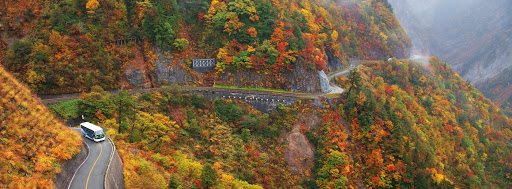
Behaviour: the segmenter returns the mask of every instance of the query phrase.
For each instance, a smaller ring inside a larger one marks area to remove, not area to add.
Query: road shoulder
[[[74,173],[85,160],[87,156],[88,152],[87,148],[83,145],[79,154],[72,158],[61,164],[61,171],[56,177],[53,181],[55,185],[56,189],[66,189],[69,184]]]

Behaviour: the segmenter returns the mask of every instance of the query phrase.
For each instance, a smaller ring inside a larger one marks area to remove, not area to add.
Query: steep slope
[[[466,80],[470,81],[488,97],[500,106],[506,108],[512,89],[508,83],[510,82],[509,71],[512,66],[512,42],[509,37],[512,33],[512,2],[504,0],[493,1],[469,0],[461,0],[447,1],[435,0],[431,1],[421,0],[404,1],[390,0],[398,19],[410,37],[417,51],[425,50],[447,62]]]
[[[52,180],[60,170],[60,164],[79,153],[82,144],[79,135],[55,120],[53,116],[40,101],[36,99],[28,89],[0,66],[0,152],[0,188],[45,188],[53,186]]]
[[[218,99],[209,101],[199,95],[182,94],[178,92],[155,92],[133,95],[123,92],[117,98],[96,90],[84,96],[77,105],[92,121],[99,121],[102,126],[109,128],[109,135],[114,138],[125,163],[124,169],[126,186],[156,188],[170,186],[180,186],[187,188],[208,186],[225,187],[249,187],[248,183],[266,188],[341,188],[345,187],[404,188],[510,188],[512,184],[512,149],[510,145],[512,121],[487,99],[472,85],[461,78],[445,63],[434,57],[428,63],[401,61],[396,60],[367,62],[351,73],[349,78],[340,77],[334,82],[349,90],[338,98],[313,102],[303,98],[291,107],[281,107],[269,114],[264,114],[240,101]],[[200,175],[215,175],[209,180]],[[123,104],[122,109],[116,106]]]
[[[445,63],[436,58],[432,58],[429,64],[393,60],[385,62],[369,62],[362,66],[348,78],[337,79],[340,85],[348,89],[344,103],[340,105],[340,109],[329,111],[324,118],[325,123],[318,134],[316,140],[322,154],[322,160],[317,169],[317,183],[324,187],[342,184],[356,186],[366,185],[371,187],[408,188],[486,188],[511,188],[512,182],[509,176],[512,172],[510,140],[512,136],[511,126],[512,122],[494,105],[469,83],[464,81]]]
[[[327,70],[326,61],[330,69],[339,69],[352,58],[365,59],[382,59],[390,57],[404,57],[408,55],[409,39],[390,10],[386,0],[356,0],[322,1],[310,0],[303,1],[265,0],[250,1],[246,0],[210,1],[142,0],[132,1],[78,0],[62,1],[8,0],[0,7],[1,19],[0,33],[2,40],[0,50],[6,51],[2,64],[17,77],[39,93],[57,93],[85,91],[98,84],[106,89],[118,88],[126,78],[127,69],[138,67],[136,81],[152,81],[148,86],[161,84],[152,73],[162,58],[169,68],[189,71],[191,59],[217,58],[216,78],[230,84],[229,80],[239,80],[224,72],[251,73],[265,78],[257,83],[251,79],[240,85],[253,85],[282,88],[297,80],[304,80],[293,70],[308,70],[316,78],[316,70]],[[137,58],[145,60],[142,65],[131,65],[142,61],[132,61]],[[191,80],[197,84],[201,84],[199,80]]]

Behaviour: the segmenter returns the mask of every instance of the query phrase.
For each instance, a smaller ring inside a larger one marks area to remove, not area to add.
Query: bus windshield
[[[102,131],[96,131],[95,134],[95,138],[98,139],[105,137],[104,136],[104,132]]]

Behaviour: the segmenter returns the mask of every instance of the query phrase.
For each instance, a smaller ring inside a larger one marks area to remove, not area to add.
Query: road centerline
[[[92,167],[91,168],[91,169],[88,175],[86,182],[85,189],[89,188],[88,187],[88,182],[90,178],[90,176],[92,172],[92,171],[94,168],[98,160],[101,155],[102,151],[102,148],[101,143],[97,143],[100,147],[100,152]]]

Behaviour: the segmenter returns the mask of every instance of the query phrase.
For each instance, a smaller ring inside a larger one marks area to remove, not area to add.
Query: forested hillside
[[[122,90],[118,97],[111,96],[98,87],[94,87],[92,92],[84,94],[76,105],[79,109],[83,110],[87,121],[99,122],[101,126],[109,129],[107,134],[113,138],[124,165],[124,175],[126,188],[161,188],[166,187],[175,188],[179,186],[183,188],[206,188],[210,187],[223,188],[267,188],[276,187],[287,188],[300,185],[302,180],[289,169],[283,156],[285,147],[279,137],[282,131],[290,129],[292,124],[297,121],[297,111],[287,108],[283,108],[271,115],[261,113],[245,103],[236,101],[218,99],[210,101],[198,95],[181,94],[177,90],[163,93],[155,92],[139,94],[133,96]]]
[[[82,145],[80,137],[77,133],[64,126],[58,121],[54,117],[39,100],[34,97],[27,87],[20,83],[0,66],[0,174],[0,188],[45,188],[56,187],[52,181],[60,170],[60,164],[78,154]]]
[[[133,96],[121,91],[119,98],[111,96],[97,87],[90,93],[85,94],[75,106],[84,111],[88,121],[99,121],[101,126],[109,128],[109,135],[113,137],[124,163],[125,186],[137,188],[143,186],[153,188],[169,186],[196,187],[216,186],[220,188],[227,187],[257,185],[266,188],[288,188],[300,186],[306,188],[372,187],[377,188],[508,188],[512,185],[510,177],[512,173],[512,153],[509,142],[512,135],[511,120],[469,83],[461,79],[447,64],[433,58],[427,63],[391,60],[368,62],[352,72],[349,78],[341,77],[334,81],[349,91],[332,100],[316,102],[304,99],[289,107],[281,107],[269,114],[262,114],[241,101],[217,99],[210,101],[198,95],[182,94],[177,91],[162,93],[146,93]]]
[[[480,0],[453,0],[449,1],[437,0],[410,0],[406,1],[396,0],[390,0],[398,19],[411,38],[412,42],[416,49],[426,51],[451,65],[455,71],[459,73],[463,79],[471,81],[484,95],[506,111],[507,115],[512,115],[512,89],[511,83],[512,57],[512,44],[509,37],[512,33],[512,2],[507,0],[484,1]]]
[[[282,80],[280,73],[289,72],[299,67],[310,70],[325,70],[328,57],[340,59],[343,64],[350,58],[371,59],[382,59],[390,57],[404,57],[408,55],[409,40],[391,11],[386,0],[363,1],[359,0],[319,1],[308,0],[300,1],[275,0],[183,1],[143,0],[131,1],[109,0],[78,0],[56,1],[22,0],[5,0],[0,8],[0,33],[1,37],[0,50],[5,56],[1,58],[3,66],[38,93],[62,93],[88,90],[96,84],[106,89],[118,88],[125,83],[125,72],[128,68],[139,67],[148,71],[151,79],[152,62],[157,58],[155,53],[170,50],[165,56],[176,64],[182,62],[188,67],[192,58],[217,58],[216,74],[221,74],[226,71],[249,72],[264,75],[272,75]],[[130,38],[136,39],[130,43],[121,45],[116,41]]]
[[[370,62],[353,72],[349,78],[337,80],[350,91],[346,94],[346,101],[324,118],[326,125],[318,134],[317,143],[322,159],[317,169],[317,183],[321,186],[333,186],[340,182],[356,185],[363,184],[376,187],[425,188],[450,188],[454,186],[460,188],[511,188],[511,157],[510,138],[512,134],[510,127],[512,123],[503,113],[468,82],[464,81],[445,63],[436,58],[432,58],[429,64],[393,60],[386,62]],[[344,121],[338,121],[339,117],[343,117]]]

